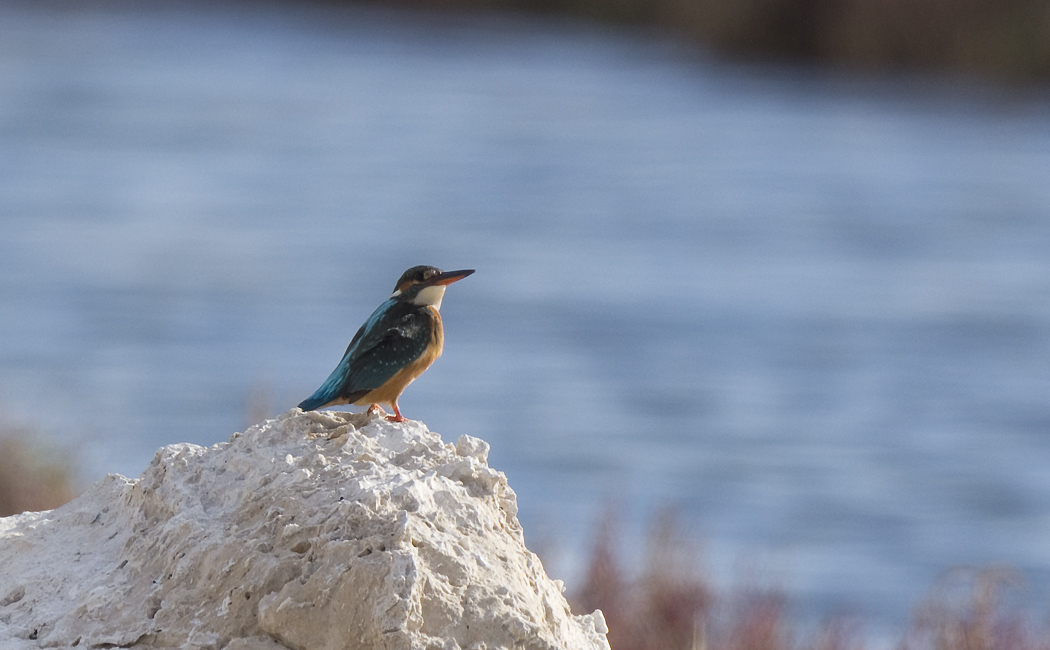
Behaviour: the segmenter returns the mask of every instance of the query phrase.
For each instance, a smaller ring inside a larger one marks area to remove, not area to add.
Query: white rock
[[[514,495],[503,474],[486,466],[488,443],[464,435],[453,447],[418,422],[391,423],[365,415],[292,411],[209,448],[182,443],[161,448],[139,480],[112,474],[60,509],[0,518],[0,649],[125,647],[245,650],[367,649],[384,650],[608,649],[602,613],[572,616],[558,584],[547,577],[538,558],[525,547]]]

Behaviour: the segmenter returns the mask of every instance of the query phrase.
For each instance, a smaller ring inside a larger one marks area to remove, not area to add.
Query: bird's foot
[[[372,403],[369,407],[365,413],[370,416],[374,416],[381,415],[386,416],[385,412],[378,403]]]
[[[400,412],[396,399],[390,404],[393,408],[394,414],[387,416],[387,420],[393,422],[398,422],[398,423],[406,421],[406,417],[405,419]]]

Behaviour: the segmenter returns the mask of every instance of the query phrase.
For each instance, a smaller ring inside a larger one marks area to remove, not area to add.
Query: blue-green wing
[[[395,326],[385,331],[383,336],[371,346],[359,345],[352,355],[348,386],[351,392],[367,392],[380,387],[398,372],[424,353],[429,342],[431,322],[429,316],[423,313],[410,313],[402,317]]]
[[[318,390],[298,406],[304,410],[311,410],[322,407],[336,400],[355,401],[372,390],[381,386],[399,370],[423,353],[430,337],[430,316],[418,308],[391,299],[382,304],[356,333],[338,365]]]

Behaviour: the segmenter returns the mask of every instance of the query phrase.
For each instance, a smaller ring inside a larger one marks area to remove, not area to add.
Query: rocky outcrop
[[[418,422],[392,423],[370,416],[293,410],[209,448],[182,443],[163,447],[138,480],[112,474],[60,509],[0,518],[0,647],[15,650],[38,647],[256,649],[494,650],[498,648],[585,650],[608,648],[602,614],[571,615],[559,582],[547,577],[538,558],[526,549],[516,514],[516,499],[503,474],[487,466],[487,443],[464,435],[452,446]]]

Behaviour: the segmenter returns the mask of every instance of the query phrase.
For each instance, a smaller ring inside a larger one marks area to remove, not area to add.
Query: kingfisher
[[[408,385],[418,377],[441,355],[443,347],[443,328],[439,310],[447,286],[474,273],[473,269],[444,272],[433,266],[420,265],[407,269],[396,283],[393,294],[373,312],[353,337],[340,362],[316,392],[297,406],[305,411],[340,404],[370,405],[369,412],[381,411],[380,404],[390,404],[394,413],[386,418],[397,423],[405,421],[399,409],[398,398]]]

